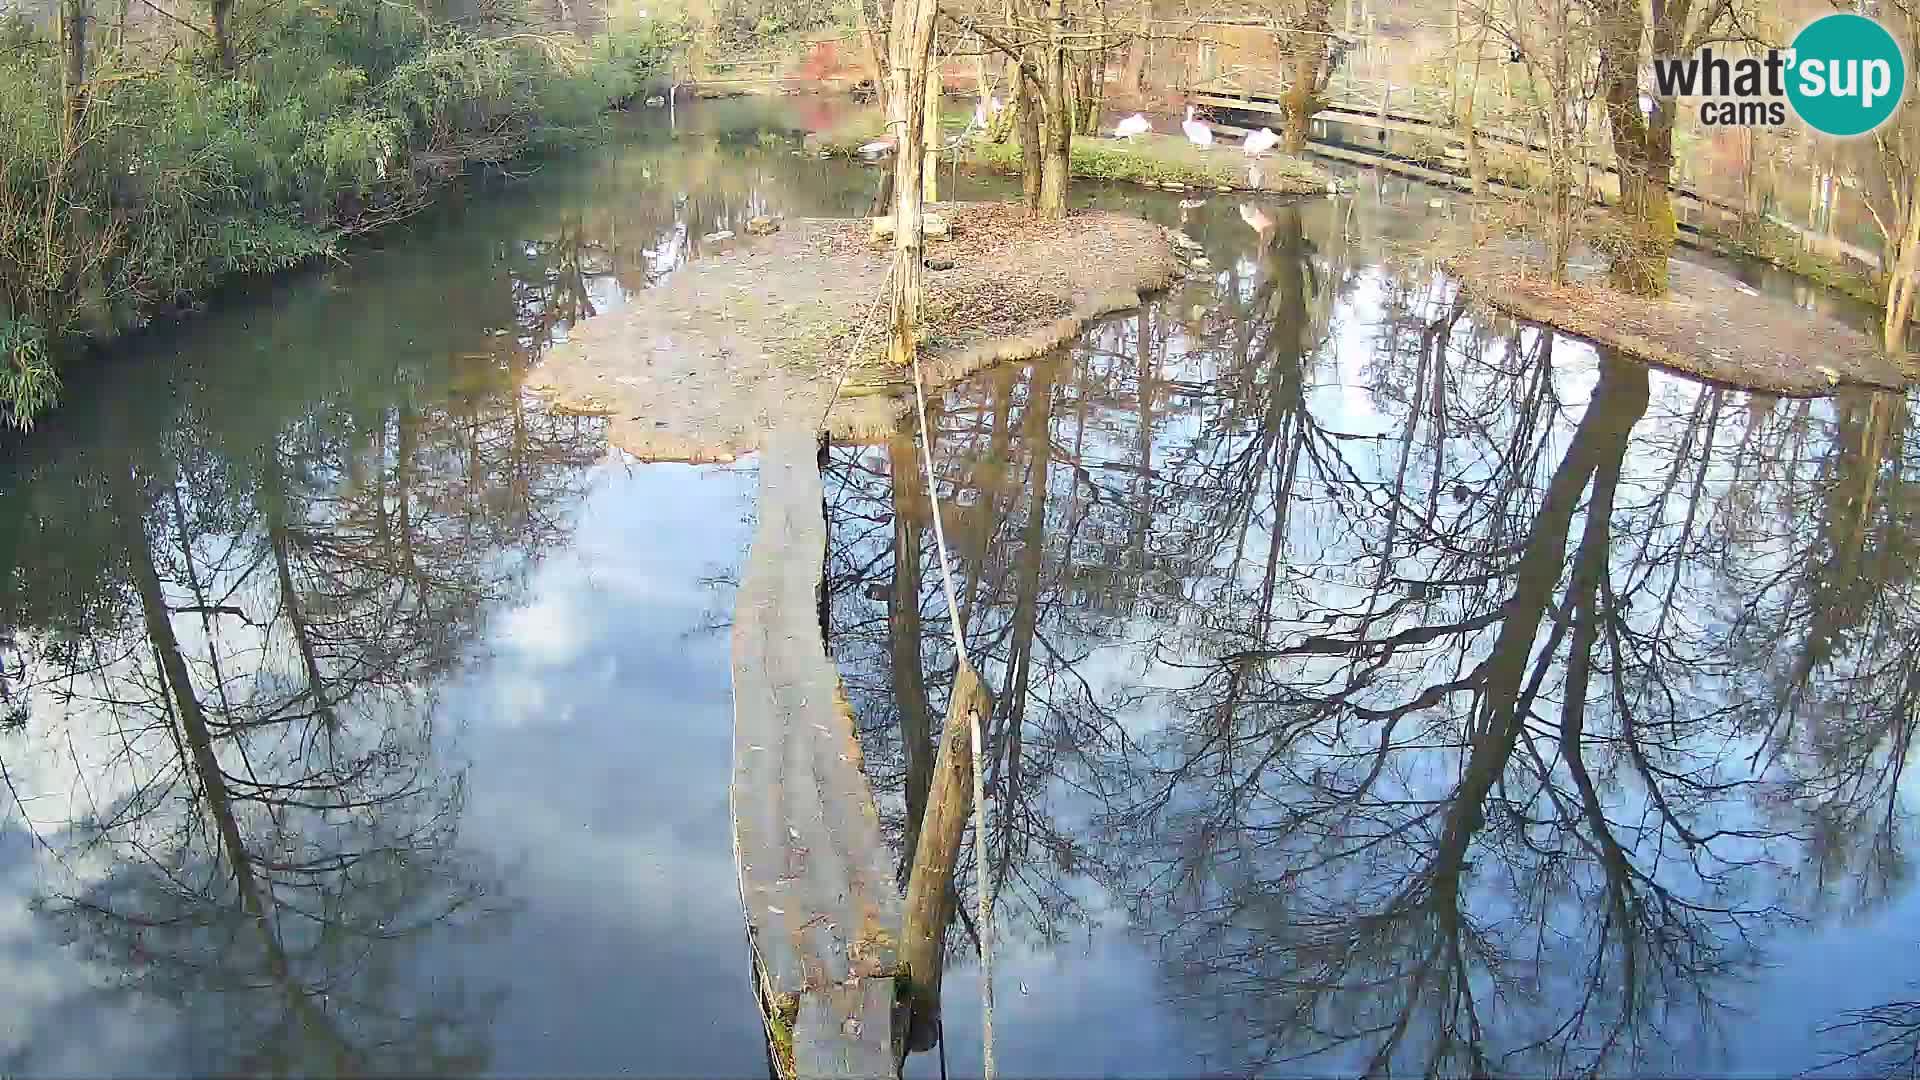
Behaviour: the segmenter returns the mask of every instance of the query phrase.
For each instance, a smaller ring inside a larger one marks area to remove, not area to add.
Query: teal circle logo
[[[1896,39],[1877,20],[1856,14],[1838,13],[1822,17],[1806,25],[1793,41],[1787,89],[1789,101],[1800,118],[1818,132],[1835,136],[1853,136],[1870,132],[1886,121],[1899,108],[1908,80],[1907,62]]]

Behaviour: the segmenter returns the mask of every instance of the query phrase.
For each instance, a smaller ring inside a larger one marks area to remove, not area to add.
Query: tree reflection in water
[[[534,559],[567,539],[567,517],[605,443],[600,422],[531,411],[516,387],[527,358],[515,348],[502,358],[468,357],[444,398],[374,389],[378,405],[302,399],[255,444],[233,425],[210,428],[143,416],[140,393],[101,403],[112,415],[100,441],[26,472],[13,496],[32,555],[8,581],[8,699],[22,721],[4,749],[8,780],[44,857],[43,887],[33,906],[112,981],[107,991],[175,1004],[182,1024],[170,1043],[156,1036],[151,1059],[192,1069],[274,1074],[474,1071],[488,1064],[491,1018],[506,991],[420,970],[427,941],[479,930],[514,906],[502,870],[461,840],[465,769],[438,705],[437,688],[474,642],[487,609],[516,596]],[[27,1063],[73,1034],[57,1026],[28,1031]],[[529,329],[542,318],[549,290],[515,294]],[[139,436],[149,423],[169,433],[148,442]]]
[[[1907,884],[1908,809],[1899,791],[1919,683],[1905,403],[1886,395],[1791,403],[1691,384],[1467,307],[1440,278],[1380,272],[1351,255],[1365,222],[1298,207],[1276,211],[1252,252],[1225,262],[1211,311],[1178,296],[1110,321],[1071,353],[977,379],[948,396],[934,424],[970,648],[1001,692],[987,760],[1002,933],[1048,943],[1114,896],[1163,961],[1166,995],[1205,1032],[1207,1058],[1249,1072],[1317,1066],[1372,1073],[1620,1072],[1710,1061],[1730,1004],[1786,929],[1886,902]],[[952,660],[907,437],[897,447],[839,450],[830,482],[832,646],[846,673],[877,784],[908,792],[890,814],[902,838]]]

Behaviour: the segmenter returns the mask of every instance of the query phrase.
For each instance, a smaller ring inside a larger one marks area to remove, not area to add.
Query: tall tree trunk
[[[1066,215],[1068,193],[1070,189],[1071,119],[1064,101],[1056,99],[1055,106],[1046,110],[1043,155],[1037,213],[1041,218],[1060,219]]]
[[[891,25],[893,100],[898,103],[900,122],[896,130],[894,235],[896,258],[892,285],[890,360],[899,367],[911,363],[916,351],[923,303],[924,255],[923,206],[923,173],[927,135],[924,102],[936,11],[936,0],[895,0]]]
[[[233,4],[233,0],[211,0],[213,39],[221,69],[230,72],[236,67],[235,56],[229,27]]]
[[[943,142],[940,124],[942,83],[937,53],[932,53],[925,83],[923,121],[928,148],[923,161],[923,201],[929,203],[938,202],[938,181],[939,149]]]
[[[1570,53],[1567,40],[1568,32],[1569,0],[1551,0],[1548,23],[1551,54],[1549,65],[1550,106],[1545,117],[1548,135],[1549,174],[1546,197],[1547,231],[1551,281],[1564,284],[1567,278],[1573,239],[1572,170],[1572,136],[1567,112],[1573,96]]]
[[[1150,53],[1152,20],[1152,0],[1139,0],[1139,13],[1138,28],[1134,40],[1130,42],[1121,80],[1126,93],[1137,97],[1145,89],[1145,76]]]
[[[87,23],[89,19],[88,0],[62,0],[60,11],[62,45],[64,54],[63,88],[69,144],[78,137],[79,119],[84,108],[88,61],[88,46]]]
[[[1063,36],[1067,17],[1065,0],[1048,0],[1047,41],[1041,66],[1042,74],[1040,92],[1043,100],[1045,133],[1038,215],[1043,218],[1057,219],[1065,216],[1068,191],[1070,186],[1070,157],[1073,123],[1068,96],[1068,70],[1066,45]]]
[[[1017,92],[1015,97],[1016,119],[1022,159],[1021,173],[1023,205],[1030,213],[1038,213],[1041,203],[1042,174],[1043,168],[1042,126],[1038,95],[1031,80],[1015,74]]]
[[[961,658],[956,673],[931,786],[906,893],[901,960],[908,975],[912,1008],[909,1047],[918,1051],[931,1048],[938,1025],[946,929],[954,914],[953,878],[973,807],[971,726],[975,715],[983,726],[992,713],[991,700],[976,672]],[[976,866],[976,883],[985,883],[989,868]]]
[[[889,69],[883,58],[891,55],[886,32],[875,26],[866,6],[872,0],[856,0],[856,18],[857,30],[862,42],[866,68],[873,82],[883,115],[892,117],[892,103],[889,82]]]
[[[1656,110],[1651,120],[1640,111],[1639,73],[1646,22],[1639,0],[1606,0],[1594,9],[1600,48],[1600,81],[1620,178],[1620,198],[1615,210],[1621,227],[1608,253],[1613,286],[1632,295],[1654,297],[1666,293],[1668,261],[1677,229],[1670,192],[1673,109],[1669,106]],[[1674,51],[1673,33],[1664,21],[1655,28],[1655,54]]]
[[[1284,145],[1289,153],[1303,152],[1307,144],[1312,116],[1319,110],[1318,94],[1326,60],[1329,55],[1331,0],[1308,0],[1301,12],[1299,23],[1292,29],[1289,56],[1290,79],[1285,98]]]
[[[1895,249],[1889,251],[1888,295],[1883,324],[1884,346],[1889,355],[1897,356],[1903,351],[1908,331],[1908,324],[1914,313],[1916,294],[1920,292],[1920,182],[1910,177],[1905,180],[1907,188],[1905,200],[1905,226],[1900,235],[1900,242]]]

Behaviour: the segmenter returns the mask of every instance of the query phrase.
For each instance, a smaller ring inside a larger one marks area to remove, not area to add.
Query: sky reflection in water
[[[1220,269],[1099,327],[1066,354],[988,372],[944,396],[935,450],[974,651],[996,688],[993,863],[1001,910],[999,1064],[1006,1075],[1406,1071],[1792,1072],[1860,1044],[1860,1031],[1818,1036],[1819,1025],[1909,994],[1908,751],[1914,661],[1907,406],[1890,396],[1776,402],[1649,372],[1459,304],[1444,282],[1386,252],[1426,235],[1426,191],[1368,180],[1353,197],[1278,208],[1261,236],[1222,198],[1185,212],[1162,195],[1097,188],[1087,198],[1186,226]],[[598,422],[545,415],[517,392],[519,377],[575,320],[631,302],[746,215],[859,213],[874,178],[856,166],[801,158],[780,131],[832,121],[740,106],[686,112],[679,140],[650,129],[517,189],[446,211],[355,259],[129,346],[123,364],[18,450],[4,477],[6,774],[12,789],[0,827],[0,1070],[25,1074],[229,1070],[757,1075],[764,1071],[727,832],[729,584],[751,533],[753,467],[635,466],[606,451]],[[952,661],[909,442],[834,449],[829,477],[831,645],[847,679],[892,837],[903,833],[902,671],[924,668],[936,718]],[[948,1070],[975,1072],[980,1045],[970,939],[953,929]],[[960,178],[960,194],[1001,193],[999,182]]]

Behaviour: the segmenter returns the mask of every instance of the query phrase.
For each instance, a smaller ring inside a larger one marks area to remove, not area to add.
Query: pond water
[[[933,452],[972,656],[992,687],[989,877],[998,898],[997,1064],[1005,1075],[1718,1073],[1779,1076],[1896,1036],[1884,1054],[1837,1071],[1880,1071],[1912,1025],[1823,1028],[1912,997],[1911,752],[1920,662],[1912,415],[1897,396],[1791,402],[1697,385],[1475,308],[1402,251],[1428,234],[1433,191],[1362,174],[1351,197],[1260,205],[1253,229],[1235,201],[1094,188],[1083,199],[1180,224],[1207,246],[1213,269],[1039,361],[989,370],[937,402]],[[165,1072],[763,1075],[768,1065],[751,989],[727,823],[730,592],[753,527],[754,466],[638,465],[607,449],[599,422],[540,412],[518,380],[577,319],[629,304],[751,214],[857,215],[875,181],[861,166],[797,156],[797,131],[838,124],[839,103],[804,99],[636,116],[611,146],[433,214],[340,265],[218,301],[212,314],[144,336],[69,387],[70,406],[11,450],[4,474],[0,751],[0,1072],[24,1075]],[[904,711],[942,709],[953,660],[921,483],[907,434],[829,454],[829,645],[847,680],[890,839],[905,834]],[[967,926],[953,928],[946,1070],[978,1073],[977,969]],[[1003,181],[958,177],[961,197],[1006,195]]]

